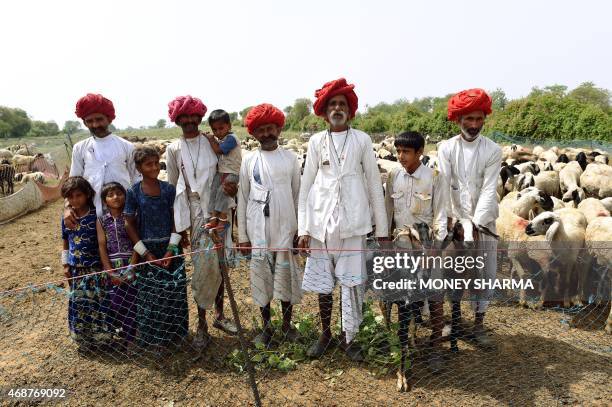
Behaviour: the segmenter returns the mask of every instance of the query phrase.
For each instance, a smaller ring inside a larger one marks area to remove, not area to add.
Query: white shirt
[[[70,176],[82,176],[91,184],[95,192],[94,202],[98,216],[102,215],[103,208],[100,196],[103,185],[110,182],[118,182],[128,189],[141,178],[136,169],[133,157],[134,147],[132,143],[114,134],[101,138],[92,136],[75,144],[73,148]]]
[[[217,157],[205,136],[200,135],[191,139],[180,138],[169,145],[166,150],[168,182],[176,187],[176,198],[174,208],[175,224],[178,233],[191,227],[188,190],[198,194],[204,215],[208,216],[208,204],[211,191],[212,180],[216,171]]]
[[[435,231],[436,240],[441,241],[447,236],[447,219],[445,208],[445,200],[448,199],[444,194],[443,180],[435,174],[433,169],[420,164],[413,174],[409,174],[403,167],[394,170],[389,174],[385,191],[385,200],[390,232],[393,219],[396,228],[401,228],[419,223],[425,223]]]
[[[340,137],[331,137],[334,141],[330,142],[330,135],[325,130],[310,137],[300,192],[298,212],[298,234],[311,236],[324,243],[327,226],[337,207],[338,213],[338,226],[341,239],[357,236],[364,236],[372,231],[372,211],[376,228],[376,236],[382,237],[387,236],[387,218],[384,205],[384,197],[378,167],[373,153],[370,135],[358,130],[350,128],[343,153]],[[341,156],[340,164],[336,153]],[[333,148],[337,143],[339,148]]]
[[[490,231],[495,231],[495,220],[498,216],[498,206],[496,190],[498,176],[502,159],[502,150],[497,144],[481,134],[472,144],[476,143],[470,161],[465,158],[469,153],[462,141],[461,134],[442,142],[438,152],[440,174],[445,180],[445,186],[450,194],[451,199],[447,201],[447,213],[458,219],[469,219],[476,224],[487,227]]]
[[[300,165],[296,154],[280,147],[272,151],[255,150],[245,157],[241,164],[238,198],[238,226],[239,242],[249,242],[255,247],[289,248],[293,247],[293,238],[297,230],[297,211],[300,186]],[[262,210],[268,197],[269,216],[265,217]]]

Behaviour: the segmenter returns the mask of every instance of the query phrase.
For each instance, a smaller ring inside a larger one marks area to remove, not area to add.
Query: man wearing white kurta
[[[281,302],[283,317],[282,332],[284,340],[292,342],[298,338],[297,331],[291,327],[292,306],[301,301],[301,276],[292,249],[297,230],[297,210],[300,180],[300,166],[296,154],[278,146],[278,141],[285,119],[283,112],[269,104],[262,104],[252,108],[244,120],[250,134],[260,142],[260,148],[246,156],[241,165],[238,201],[238,220],[239,246],[243,254],[251,252],[250,269],[250,280],[253,300],[260,307],[263,323],[263,331],[255,338],[255,342],[269,347],[273,334],[270,307],[273,298]]]
[[[483,89],[470,89],[459,93],[450,99],[448,105],[448,119],[457,122],[461,130],[460,134],[442,143],[439,154],[440,175],[445,178],[451,199],[447,206],[447,213],[452,213],[454,218],[460,221],[462,226],[473,225],[473,231],[467,231],[466,235],[472,234],[486,257],[484,273],[480,278],[494,279],[496,275],[497,261],[497,240],[495,222],[498,215],[498,204],[496,194],[497,179],[502,159],[501,148],[494,142],[480,134],[486,115],[491,114],[491,99]],[[479,345],[486,347],[493,346],[492,340],[486,335],[483,323],[488,304],[488,300],[477,300],[472,302],[475,314],[474,337]],[[490,296],[491,292],[479,292],[481,298]]]
[[[357,97],[351,86],[343,78],[327,83],[315,93],[316,100],[313,106],[316,115],[323,117],[330,123],[330,129],[316,134],[310,138],[299,197],[298,221],[299,249],[310,254],[305,267],[303,290],[318,293],[322,330],[320,338],[308,351],[310,357],[320,357],[331,343],[332,292],[337,280],[341,288],[342,336],[340,346],[354,360],[363,360],[359,346],[353,341],[361,323],[364,288],[367,277],[365,266],[365,237],[372,229],[372,211],[376,228],[376,237],[383,239],[387,237],[387,221],[380,175],[373,152],[371,139],[366,133],[349,127],[348,122],[354,116],[357,109]]]
[[[168,182],[176,187],[176,197],[174,207],[174,219],[177,232],[184,233],[189,229],[194,271],[192,277],[192,292],[198,308],[198,326],[193,344],[196,348],[203,349],[211,342],[206,317],[206,311],[214,306],[216,316],[213,326],[229,334],[237,334],[237,329],[233,323],[224,317],[223,312],[224,286],[217,252],[210,249],[210,239],[203,232],[203,225],[208,216],[208,205],[212,181],[217,167],[217,157],[205,136],[199,130],[199,126],[206,112],[206,107],[200,99],[189,96],[180,96],[169,103],[169,118],[181,128],[183,133],[181,137],[169,145],[166,149]],[[236,194],[237,186],[233,184],[227,187],[232,191],[226,191],[232,196]],[[226,237],[230,239],[226,244],[231,246],[231,237],[228,233]]]
[[[134,148],[133,144],[116,135],[112,134],[108,128],[115,117],[114,107],[111,101],[98,94],[88,94],[77,101],[76,115],[83,120],[84,125],[90,130],[92,136],[75,144],[73,148],[70,176],[82,176],[90,183],[96,193],[94,197],[94,203],[98,216],[102,216],[103,206],[100,196],[103,185],[110,182],[118,182],[128,189],[138,180],[140,176],[135,167],[133,156]],[[76,220],[71,209],[67,208],[64,215],[66,225],[70,228],[76,226]]]

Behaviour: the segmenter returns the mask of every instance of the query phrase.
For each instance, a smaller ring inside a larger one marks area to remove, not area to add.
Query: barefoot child
[[[71,230],[65,226],[63,216],[61,221],[63,245],[63,249],[61,257],[65,276],[70,279],[69,307],[68,320],[71,336],[79,346],[79,350],[86,351],[93,351],[99,346],[109,344],[111,337],[111,331],[108,322],[108,291],[110,283],[107,273],[100,273],[101,264],[99,255],[96,228],[96,209],[93,204],[95,192],[91,186],[83,177],[75,176],[67,179],[61,187],[62,198],[66,198],[71,209],[75,214],[77,223],[75,228]]]
[[[219,233],[223,232],[229,224],[228,217],[228,209],[232,198],[225,194],[223,187],[223,183],[238,183],[241,164],[241,153],[240,144],[237,138],[231,131],[231,123],[229,114],[223,110],[213,110],[208,119],[209,124],[213,132],[213,135],[206,135],[215,153],[219,156],[217,172],[214,177],[212,185],[209,206],[209,210],[211,217],[205,227]]]
[[[127,217],[129,228],[135,232],[133,237],[134,249],[140,256],[140,261],[153,262],[142,266],[137,271],[136,285],[138,289],[137,308],[138,346],[150,346],[154,353],[162,351],[170,345],[175,344],[188,334],[188,320],[185,267],[183,257],[169,258],[182,253],[179,246],[182,236],[175,232],[173,209],[175,194],[175,187],[168,183],[157,179],[160,171],[160,155],[154,147],[145,146],[134,151],[134,158],[137,170],[142,174],[143,179],[135,184],[128,190],[124,212]]]
[[[111,314],[110,323],[115,334],[122,340],[121,347],[125,348],[134,338],[136,312],[136,301],[137,290],[134,284],[134,273],[128,265],[137,263],[138,259],[137,253],[133,251],[133,245],[129,235],[126,219],[123,213],[126,197],[126,190],[120,183],[112,182],[103,186],[101,193],[101,199],[108,209],[97,221],[97,233],[101,263],[105,270],[115,270],[109,273],[112,285],[109,293],[110,299]]]

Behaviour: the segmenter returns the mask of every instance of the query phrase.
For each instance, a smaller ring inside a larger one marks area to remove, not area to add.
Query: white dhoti
[[[199,308],[206,309],[211,309],[214,305],[216,296],[222,281],[222,275],[219,268],[219,260],[216,250],[211,249],[214,243],[208,234],[207,235],[202,227],[206,219],[198,193],[192,193],[188,194],[191,223],[191,228],[190,230],[192,257],[194,271],[192,277],[191,285],[193,296]],[[226,233],[226,239],[225,243],[226,247],[232,247],[230,233]],[[229,258],[228,254],[226,249],[226,258]]]
[[[367,279],[367,275],[365,259],[365,236],[355,236],[341,240],[337,224],[336,209],[326,230],[325,243],[311,237],[310,245],[311,253],[306,263],[302,287],[304,291],[308,291],[323,294],[332,294],[337,279],[341,288],[341,298],[342,328],[345,333],[347,342],[352,341],[357,333],[363,318],[362,308],[364,297],[364,284]]]
[[[263,307],[267,305],[274,299],[285,302],[289,302],[293,305],[301,302],[302,292],[300,285],[301,281],[300,271],[294,256],[290,251],[280,251],[278,252],[267,252],[263,257],[253,258],[250,262],[250,280],[253,300],[259,307]]]
[[[488,280],[492,280],[496,278],[497,270],[497,240],[491,236],[479,232],[479,245],[480,249],[478,255],[483,255],[485,258],[484,262],[485,266],[477,278],[482,278]],[[482,290],[477,294],[477,297],[486,298],[473,301],[472,303],[472,307],[475,313],[483,313],[487,311],[491,296],[493,296],[495,290],[491,288],[492,289]]]

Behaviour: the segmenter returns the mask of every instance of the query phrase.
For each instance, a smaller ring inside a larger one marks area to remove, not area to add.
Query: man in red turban
[[[189,116],[193,115],[198,116],[202,119],[206,113],[207,108],[201,100],[197,98],[188,95],[186,96],[181,96],[177,97],[172,101],[168,105],[168,114],[171,121],[177,123],[177,119],[182,115],[186,115]]]
[[[486,116],[491,113],[492,100],[483,89],[468,89],[455,95],[448,101],[448,119],[454,121],[459,125],[461,133],[443,142],[439,150],[439,161],[440,179],[444,184],[447,205],[448,225],[452,228],[452,217],[464,229],[464,242],[477,248],[475,252],[477,256],[484,256],[484,267],[471,269],[473,276],[456,275],[455,278],[495,279],[497,264],[497,249],[496,220],[498,216],[498,205],[496,189],[502,158],[501,148],[494,142],[481,134]],[[473,334],[477,344],[486,348],[494,346],[490,337],[486,334],[483,323],[491,292],[486,290],[482,290],[473,293],[479,299],[471,301],[475,314],[475,322]],[[460,301],[463,291],[456,290],[453,294],[453,333],[451,337],[455,338],[459,329],[460,313]],[[456,350],[456,338],[451,346]]]
[[[217,156],[206,136],[198,129],[207,110],[205,104],[198,98],[189,95],[177,97],[168,104],[168,117],[181,128],[182,134],[180,138],[169,145],[166,150],[168,182],[176,187],[176,196],[174,206],[174,219],[177,232],[185,235],[188,230],[194,268],[192,283],[192,293],[196,302],[198,311],[198,325],[192,345],[200,350],[206,348],[212,339],[208,331],[207,310],[214,308],[215,312],[214,327],[232,335],[237,333],[237,329],[233,323],[224,317],[223,309],[224,297],[224,286],[220,269],[222,248],[218,251],[201,251],[210,243],[210,236],[204,233],[204,225],[209,217],[208,205],[211,193],[211,182],[217,170]],[[223,188],[226,194],[233,197],[237,192],[237,183],[223,183]],[[226,244],[231,243],[231,236],[227,233],[226,238]]]
[[[327,109],[329,101],[336,96],[343,95],[348,108],[348,121],[354,117],[358,107],[358,98],[354,90],[354,85],[347,83],[346,79],[340,77],[339,79],[325,83],[322,88],[315,91],[315,97],[316,99],[313,105],[315,115],[322,117],[329,122],[331,120],[329,119]]]
[[[280,132],[284,126],[285,118],[284,113],[271,104],[263,103],[250,109],[245,119],[245,124],[249,133],[254,136],[254,133],[256,129],[265,124],[272,124],[276,125],[277,131],[276,133],[280,134]]]
[[[90,131],[91,137],[76,143],[73,147],[70,176],[82,176],[91,184],[95,192],[94,201],[98,216],[102,216],[104,210],[100,195],[103,185],[110,182],[118,182],[128,189],[141,177],[136,170],[132,155],[134,148],[131,143],[112,133],[109,129],[110,124],[115,118],[115,111],[112,101],[99,94],[89,93],[77,101],[75,112],[77,116],[82,119],[84,124]],[[64,213],[64,222],[68,228],[74,228],[77,222],[73,211],[68,206]]]
[[[329,122],[329,129],[313,135],[309,141],[303,176],[301,182],[298,215],[298,247],[304,252],[315,251],[307,260],[302,285],[303,290],[318,293],[322,330],[319,340],[308,350],[308,356],[317,357],[323,354],[331,342],[332,293],[336,284],[340,283],[341,291],[342,330],[341,347],[353,360],[363,360],[360,347],[354,340],[363,318],[362,308],[366,278],[364,248],[366,235],[372,231],[372,217],[376,226],[376,236],[382,240],[388,236],[387,218],[380,175],[369,135],[349,126],[349,120],[354,117],[358,104],[353,85],[341,78],[324,84],[315,94],[314,112]]]
[[[301,301],[301,277],[295,256],[292,251],[297,230],[297,201],[300,185],[300,166],[296,154],[279,146],[278,142],[285,120],[283,112],[270,104],[260,104],[249,111],[244,121],[249,132],[260,144],[260,149],[246,156],[242,163],[240,173],[238,208],[238,230],[240,251],[245,255],[251,253],[250,267],[250,282],[253,301],[259,306],[263,322],[263,329],[254,340],[255,344],[261,343],[266,347],[270,345],[273,335],[270,304],[273,299],[280,300],[282,309],[282,333],[285,341],[294,342],[298,339],[297,331],[291,327],[292,307]],[[270,251],[264,248],[275,248]]]

